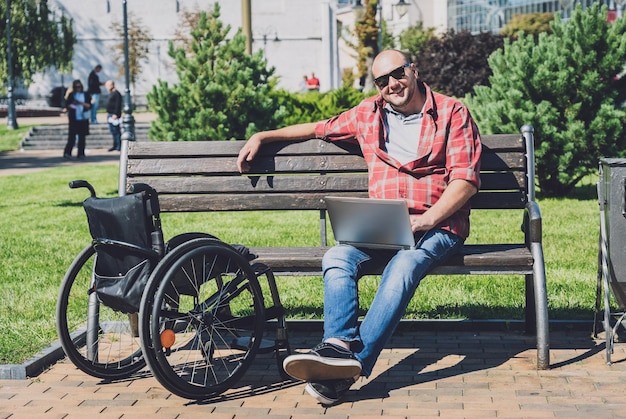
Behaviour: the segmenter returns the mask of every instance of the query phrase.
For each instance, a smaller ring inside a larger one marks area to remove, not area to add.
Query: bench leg
[[[534,274],[525,275],[525,300],[524,323],[524,330],[526,334],[531,335],[536,335],[537,329],[537,318],[536,314],[535,293]]]
[[[531,250],[534,259],[533,274],[533,283],[536,323],[537,349],[537,369],[548,369],[550,365],[550,358],[549,351],[550,347],[549,340],[549,324],[547,302],[547,294],[545,268],[542,248],[541,243],[531,243]]]

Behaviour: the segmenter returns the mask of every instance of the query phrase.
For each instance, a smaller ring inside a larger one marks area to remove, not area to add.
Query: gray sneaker
[[[361,363],[354,356],[351,351],[329,343],[320,343],[308,353],[304,354],[296,354],[286,357],[283,363],[284,370],[291,376],[297,379],[309,381],[318,381],[344,379],[352,378],[361,374]]]
[[[308,382],[305,389],[309,395],[310,395],[323,405],[332,405],[341,399],[348,391],[351,386],[355,381],[353,377],[346,379],[330,380],[315,382]]]

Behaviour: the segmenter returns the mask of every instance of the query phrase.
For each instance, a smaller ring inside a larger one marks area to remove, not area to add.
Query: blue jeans
[[[324,339],[337,338],[350,343],[355,356],[361,363],[364,376],[369,376],[378,357],[403,315],[420,282],[432,268],[449,256],[459,251],[464,241],[460,237],[442,230],[434,230],[427,233],[419,247],[414,250],[389,250],[356,248],[349,245],[338,245],[329,249],[323,258],[322,265],[324,277]],[[360,326],[358,322],[358,280],[373,270],[385,266],[376,295]]]
[[[108,123],[109,130],[112,135],[113,139],[113,148],[117,150],[120,150],[121,146],[121,128],[120,124],[116,125],[113,124],[109,122]],[[107,114],[107,122],[112,116],[112,114]],[[119,120],[120,122],[121,124],[121,120]]]
[[[92,101],[92,105],[90,109],[90,122],[96,124],[97,122],[97,113],[99,105],[100,95],[99,93],[95,93],[91,95]]]

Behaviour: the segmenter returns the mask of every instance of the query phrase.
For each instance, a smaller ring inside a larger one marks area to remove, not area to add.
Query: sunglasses
[[[389,83],[389,77],[392,77],[397,80],[405,77],[404,69],[412,64],[411,63],[407,63],[395,69],[389,73],[378,77],[374,79],[374,83],[381,89],[385,88]]]

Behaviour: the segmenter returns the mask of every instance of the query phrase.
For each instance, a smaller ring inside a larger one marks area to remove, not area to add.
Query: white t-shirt
[[[394,110],[388,103],[385,107],[384,118],[385,127],[388,134],[385,145],[387,153],[404,165],[417,159],[417,148],[423,120],[423,113],[408,115],[404,115]]]

